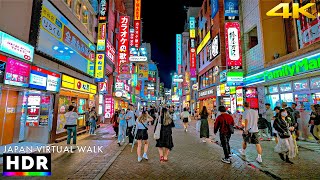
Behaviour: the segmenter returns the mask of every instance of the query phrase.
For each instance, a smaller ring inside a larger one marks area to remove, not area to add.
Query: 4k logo
[[[292,3],[292,13],[290,13],[289,3],[280,3],[280,4],[276,6],[265,14],[268,16],[279,16],[284,18],[288,18],[291,16],[295,19],[299,18],[300,14],[301,14],[307,17],[308,18],[313,19],[317,18],[317,17],[313,15],[306,11],[309,8],[315,5],[315,3],[309,3],[301,7],[299,7],[299,3]],[[281,9],[282,7],[283,11],[284,12],[276,12]]]

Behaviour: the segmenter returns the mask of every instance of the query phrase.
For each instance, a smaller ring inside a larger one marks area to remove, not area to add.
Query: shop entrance
[[[9,144],[13,142],[16,117],[18,98],[19,95],[17,91],[6,90],[2,90],[0,98],[0,145],[2,145]]]

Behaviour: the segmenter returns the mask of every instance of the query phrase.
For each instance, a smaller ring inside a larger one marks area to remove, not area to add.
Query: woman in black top
[[[310,132],[317,141],[320,140],[315,136],[313,130],[314,132],[314,122],[316,119],[316,117],[317,113],[316,115],[315,105],[311,105],[312,113],[311,111],[309,123],[310,127]]]
[[[201,120],[200,131],[200,138],[202,138],[202,142],[205,143],[206,143],[206,138],[209,138],[209,129],[208,118],[209,114],[207,110],[206,106],[203,106],[201,113],[200,113],[198,118]]]
[[[160,158],[160,162],[164,162],[168,161],[168,157],[169,153],[172,149],[174,147],[173,143],[172,134],[172,127],[175,127],[172,117],[167,109],[168,108],[162,108],[162,111],[160,117],[161,129],[160,134],[160,138],[157,140],[156,147],[158,147]],[[155,128],[157,126],[156,124]]]

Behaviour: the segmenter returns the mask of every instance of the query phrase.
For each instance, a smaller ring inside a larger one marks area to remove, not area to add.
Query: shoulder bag
[[[158,120],[155,130],[154,135],[154,139],[156,140],[160,139],[161,124],[160,119],[161,115],[160,117],[159,115]]]

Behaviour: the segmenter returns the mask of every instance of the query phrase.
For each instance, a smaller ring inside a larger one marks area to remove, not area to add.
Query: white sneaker
[[[125,143],[125,140],[123,140],[122,143]]]
[[[240,149],[238,150],[241,155],[243,156],[247,155],[244,153],[246,152],[241,149]]]
[[[262,163],[262,158],[261,157],[257,157],[256,160],[258,163]]]
[[[144,159],[148,160],[148,157],[146,153],[144,153],[143,156]]]
[[[206,140],[202,140],[203,143],[206,143]]]
[[[229,159],[223,158],[220,160],[225,163],[230,164],[231,162],[232,161],[228,158]]]

